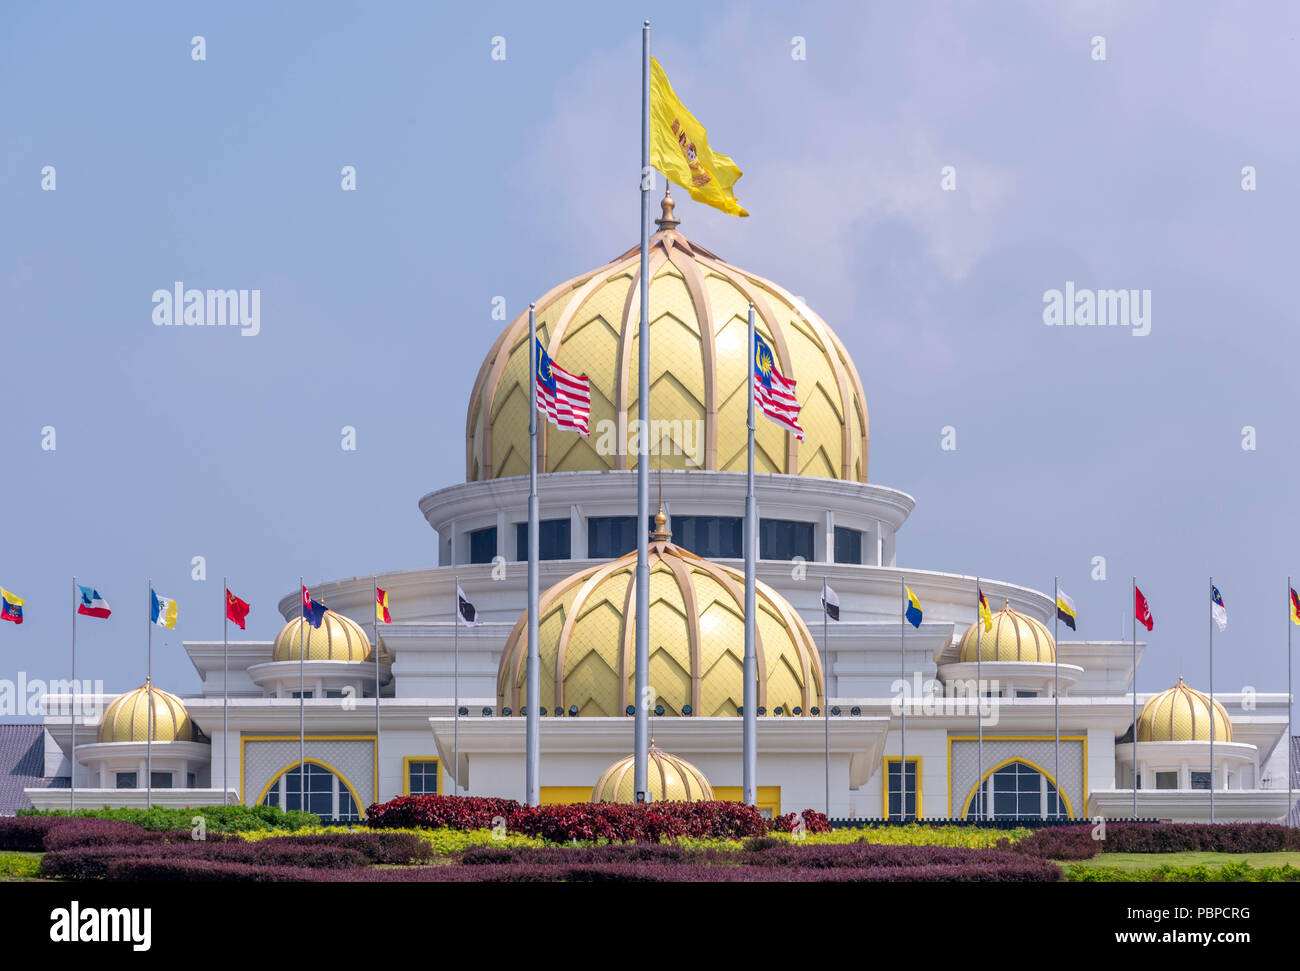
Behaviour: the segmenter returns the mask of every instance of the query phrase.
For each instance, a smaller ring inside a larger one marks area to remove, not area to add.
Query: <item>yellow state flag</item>
[[[730,157],[711,150],[707,140],[707,131],[676,96],[661,66],[652,57],[650,87],[650,163],[672,181],[687,189],[692,198],[733,215],[748,216],[747,212],[739,203],[731,188],[743,174]]]

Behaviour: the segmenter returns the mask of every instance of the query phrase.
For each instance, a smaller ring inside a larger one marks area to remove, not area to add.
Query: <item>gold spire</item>
[[[662,230],[676,229],[681,221],[674,216],[675,203],[671,196],[671,184],[665,178],[666,188],[665,194],[661,204],[661,217],[656,220],[656,225]]]
[[[654,519],[654,529],[651,533],[650,539],[654,542],[668,542],[671,538],[671,531],[666,527],[667,519],[664,512],[662,486],[662,466],[658,468],[659,490],[659,510]]]

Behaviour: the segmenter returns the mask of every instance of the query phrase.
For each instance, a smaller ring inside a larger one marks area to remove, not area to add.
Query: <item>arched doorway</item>
[[[1026,760],[1012,759],[990,770],[979,787],[968,795],[964,815],[965,819],[1074,818],[1068,799],[1060,794],[1054,781],[1043,769]]]
[[[324,763],[307,760],[305,780],[300,781],[300,769],[297,763],[286,769],[270,783],[261,800],[261,804],[273,806],[289,811],[301,809],[305,790],[306,810],[326,820],[345,821],[356,821],[360,820],[359,799],[348,781]]]

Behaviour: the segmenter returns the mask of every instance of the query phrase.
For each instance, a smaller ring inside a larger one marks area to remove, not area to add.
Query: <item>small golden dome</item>
[[[982,619],[978,619],[966,629],[959,643],[959,661],[974,663],[977,659],[984,662],[1023,662],[1056,663],[1055,643],[1049,630],[1040,622],[1011,608],[1008,602],[1004,608],[993,615],[992,629],[984,632]]]
[[[1214,718],[1214,740],[1220,742],[1232,742],[1232,726],[1225,709],[1216,699],[1212,705],[1207,695],[1186,685],[1181,676],[1175,686],[1147,700],[1138,719],[1137,741],[1142,742],[1181,741],[1211,741],[1211,710]]]
[[[861,379],[846,348],[826,322],[783,287],[730,264],[682,235],[670,195],[650,241],[650,402],[652,449],[670,469],[746,470],[746,386],[749,362],[747,320],[749,303],[754,303],[757,331],[772,348],[780,373],[797,382],[804,442],[771,421],[758,421],[755,432],[755,466],[758,471],[867,482],[869,413]],[[540,472],[625,470],[635,468],[638,452],[625,438],[636,427],[640,270],[639,245],[603,266],[554,287],[535,301],[537,337],[558,365],[591,381],[590,438],[542,423],[537,430]],[[468,404],[466,423],[466,475],[469,482],[523,475],[528,472],[529,376],[528,315],[525,310],[498,336],[480,367]]]
[[[277,636],[274,644],[273,661],[299,661],[301,640],[306,642],[306,660],[359,661],[372,660],[370,640],[361,626],[345,615],[330,610],[325,612],[321,626],[315,628],[298,616],[286,623]]]
[[[153,712],[153,742],[187,741],[209,741],[191,720],[181,698],[150,684],[147,679],[145,684],[114,699],[106,708],[98,729],[98,742],[148,742],[150,699]]]
[[[711,786],[701,771],[691,763],[657,749],[652,740],[648,753],[647,775],[648,793],[651,802],[676,801],[713,801],[714,795]],[[605,770],[596,784],[591,801],[596,804],[601,802],[631,804],[635,801],[634,756],[628,756],[616,762]]]
[[[739,571],[712,562],[663,539],[649,543],[650,593],[649,683],[666,715],[680,715],[687,704],[695,716],[735,716],[743,701],[744,577]],[[539,602],[540,705],[548,710],[576,708],[581,716],[622,716],[634,698],[635,551],[618,559],[582,570],[544,591]],[[817,646],[801,617],[779,593],[760,581],[755,592],[758,610],[755,645],[758,670],[757,703],[773,715],[780,706],[788,716],[798,706],[804,716],[822,703],[823,674]],[[518,713],[525,702],[527,643],[525,611],[513,628],[501,657],[498,674],[498,705]]]

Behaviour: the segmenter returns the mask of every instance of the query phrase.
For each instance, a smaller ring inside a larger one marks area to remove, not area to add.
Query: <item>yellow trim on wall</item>
[[[372,743],[373,791],[377,803],[379,790],[379,772],[376,739],[374,735],[306,735],[304,741],[368,741]],[[247,742],[276,741],[297,741],[301,737],[297,735],[240,735],[240,760],[238,781],[240,803],[245,805],[245,746]],[[358,800],[359,807],[363,804]]]
[[[760,811],[766,809],[770,811],[773,819],[781,814],[781,786],[757,786],[757,807]],[[726,801],[739,802],[743,801],[743,792],[741,786],[713,786],[714,798],[719,801]]]
[[[887,756],[882,759],[882,778],[883,782],[882,793],[882,800],[883,804],[882,815],[884,819],[889,819],[889,764],[900,762],[901,756]],[[907,756],[907,762],[916,764],[916,804],[917,810],[915,815],[918,820],[923,818],[923,789],[922,756]]]
[[[348,790],[355,802],[361,819],[365,820],[365,806],[354,787],[344,774],[338,769],[322,760],[310,757],[302,760],[295,760],[288,764],[272,776],[257,798],[255,805],[261,805],[272,786],[289,771],[299,766],[304,762],[321,766],[338,778]]]
[[[445,773],[442,761],[439,756],[413,755],[403,756],[402,769],[402,796],[410,796],[410,774],[409,767],[412,762],[436,762],[438,767],[437,777],[438,795],[445,795]]]
[[[1082,743],[1082,805],[1086,807],[1089,794],[1088,740],[1086,735],[1060,735],[1060,741],[1078,741]],[[957,741],[979,741],[979,735],[949,735],[947,753],[948,815],[952,818],[952,742]],[[983,741],[1054,741],[1057,736],[1051,735],[994,736],[985,735]],[[1062,792],[1058,782],[1052,778],[1069,810],[1071,805],[1068,794]],[[1027,763],[1032,764],[1029,759],[1022,759]],[[1044,771],[1044,775],[1052,776]],[[978,784],[982,784],[982,778]]]
[[[579,803],[590,803],[593,793],[593,786],[542,786],[540,792],[540,805],[561,805]]]

